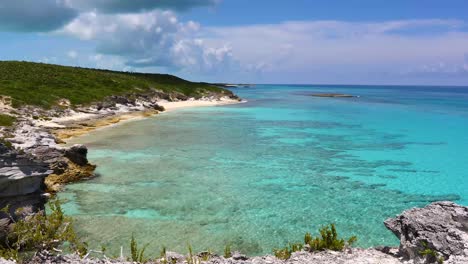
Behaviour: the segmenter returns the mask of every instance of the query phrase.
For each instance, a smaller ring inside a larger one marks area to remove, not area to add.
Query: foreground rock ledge
[[[389,219],[384,222],[385,226],[393,232],[400,240],[399,254],[406,259],[424,260],[421,255],[420,252],[426,249],[433,250],[443,259],[448,259],[454,256],[459,256],[464,257],[466,262],[459,263],[468,263],[468,207],[464,207],[451,202],[437,202],[429,205],[424,208],[414,208],[406,211],[394,218]]]
[[[369,249],[351,248],[341,252],[327,251],[311,253],[302,251],[293,253],[289,260],[281,260],[271,255],[250,258],[234,252],[233,257],[227,259],[219,256],[212,256],[207,262],[196,257],[194,263],[223,264],[304,264],[308,263],[315,264],[330,264],[334,263],[351,264],[372,264],[376,263],[385,264],[404,263],[409,264],[436,263],[442,259],[435,259],[421,254],[422,250],[429,249],[443,259],[443,263],[450,264],[468,264],[468,207],[461,206],[451,202],[435,202],[423,208],[413,208],[385,221],[385,225],[401,239],[399,248],[378,247]],[[29,263],[133,263],[121,260],[82,258],[75,255],[58,256],[40,253]],[[167,263],[187,263],[187,256],[172,252],[167,252]],[[161,259],[157,259],[149,263],[166,263]],[[0,263],[15,263],[8,261],[0,259]]]

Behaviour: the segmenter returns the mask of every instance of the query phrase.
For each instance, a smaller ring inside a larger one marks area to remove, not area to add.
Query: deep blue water
[[[156,250],[164,245],[173,250],[184,251],[188,242],[197,250],[212,249],[220,252],[226,244],[249,254],[270,253],[272,248],[279,247],[289,242],[300,241],[305,232],[317,230],[321,225],[334,222],[342,235],[358,235],[358,246],[395,245],[399,242],[383,225],[383,220],[411,207],[422,206],[436,200],[449,200],[468,205],[468,88],[450,87],[256,85],[251,88],[240,88],[233,90],[249,102],[236,105],[179,110],[144,120],[127,123],[95,132],[74,140],[90,146],[90,160],[98,165],[99,176],[93,180],[71,185],[60,196],[67,199],[66,211],[77,219],[79,230],[97,245],[105,244],[117,251],[123,246],[128,246],[128,240],[132,233],[142,241],[150,243],[150,250]],[[317,98],[309,95],[316,92],[357,94],[359,98]]]

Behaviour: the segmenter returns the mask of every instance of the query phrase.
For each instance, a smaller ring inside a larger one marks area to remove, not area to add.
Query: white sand
[[[93,113],[88,113],[75,111],[71,111],[69,115],[61,117],[53,118],[49,121],[39,120],[34,120],[34,125],[38,127],[51,128],[66,128],[68,123],[79,122],[89,120],[105,118],[106,114],[112,113],[122,118],[120,122],[140,119],[146,117],[138,114],[143,112],[148,109],[135,107],[131,108],[126,106],[116,105],[120,109],[113,111],[106,110]],[[222,98],[221,100],[191,100],[174,102],[164,101],[160,101],[157,103],[166,109],[166,112],[178,109],[197,107],[202,107],[222,105],[241,103],[240,101],[226,98]]]
[[[191,100],[175,102],[163,101],[159,101],[158,104],[162,106],[168,111],[184,108],[197,107],[215,106],[222,105],[234,104],[241,103],[237,100],[227,99],[224,99],[220,100]]]

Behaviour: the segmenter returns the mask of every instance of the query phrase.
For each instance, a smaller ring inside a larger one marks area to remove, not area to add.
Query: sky
[[[0,60],[22,60],[76,66],[128,71],[170,73],[194,81],[245,83],[329,84],[454,85],[468,86],[468,1],[464,0],[284,0],[0,0]]]

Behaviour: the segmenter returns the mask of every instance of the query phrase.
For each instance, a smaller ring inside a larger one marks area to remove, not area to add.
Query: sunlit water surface
[[[97,164],[99,176],[92,180],[70,185],[59,196],[67,200],[65,207],[67,213],[75,218],[79,232],[97,249],[104,244],[112,252],[117,253],[122,245],[126,251],[132,232],[141,243],[150,243],[147,253],[156,255],[164,244],[170,250],[186,252],[188,242],[197,250],[211,249],[221,253],[226,243],[250,255],[270,253],[272,248],[302,239],[304,232],[317,230],[322,224],[335,223],[341,235],[358,235],[358,246],[395,245],[399,242],[382,224],[385,219],[413,206],[422,206],[436,200],[451,200],[468,205],[468,88],[446,87],[297,86],[258,86],[234,91],[249,102],[237,105],[179,110],[144,120],[126,123],[73,140],[88,145],[90,162]],[[313,92],[335,92],[353,94],[361,97],[341,99],[310,97]]]

